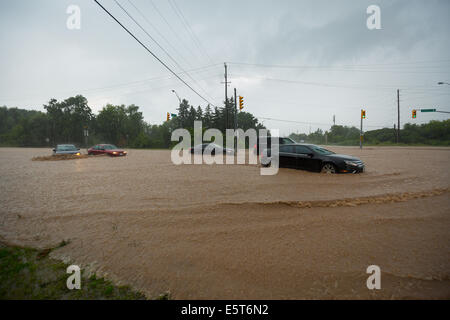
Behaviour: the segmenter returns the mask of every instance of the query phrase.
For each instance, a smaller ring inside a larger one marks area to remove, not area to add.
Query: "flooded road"
[[[153,298],[168,291],[174,299],[288,299],[319,298],[450,298],[450,172],[449,168],[450,148],[377,148],[329,147],[332,151],[357,156],[365,162],[367,171],[357,175],[327,175],[282,168],[276,176],[261,176],[259,167],[254,165],[173,165],[168,150],[129,150],[129,156],[121,158],[100,157],[62,161],[31,161],[32,157],[49,155],[50,149],[0,148],[0,242],[41,248],[55,246],[65,238],[70,244],[51,253],[54,257],[90,268],[119,283],[128,284]],[[380,266],[382,274],[382,290],[371,291],[366,288],[366,267],[374,264]]]

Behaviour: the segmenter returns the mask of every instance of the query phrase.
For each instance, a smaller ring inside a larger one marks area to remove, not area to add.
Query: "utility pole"
[[[335,115],[333,115],[333,126],[335,126]]]
[[[228,125],[228,106],[227,89],[228,84],[227,77],[227,65],[228,64],[224,63],[225,73],[224,75],[225,79],[225,83],[224,81],[225,87],[225,110],[226,114],[225,119],[225,130],[227,129]]]
[[[88,144],[88,135],[89,135],[88,131],[88,127],[86,124],[83,128],[84,140],[85,147],[87,148]]]
[[[396,124],[394,122],[393,128],[394,126],[394,138],[396,138],[397,132],[396,128]]]
[[[397,143],[399,143],[400,133],[400,104],[399,93],[399,89],[397,89],[397,95],[398,111],[398,115],[397,132],[397,138],[396,136]]]

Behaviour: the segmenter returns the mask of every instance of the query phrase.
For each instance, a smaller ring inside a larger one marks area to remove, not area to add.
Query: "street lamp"
[[[443,84],[450,85],[450,83],[444,82],[439,82],[436,84],[441,85],[445,85]]]
[[[179,101],[179,102],[181,106],[181,99],[180,98],[175,90],[172,90],[172,91],[177,97]]]

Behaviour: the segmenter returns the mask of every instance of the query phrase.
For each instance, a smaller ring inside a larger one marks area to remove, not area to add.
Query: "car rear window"
[[[117,147],[113,145],[106,145],[105,144],[104,149],[109,150],[117,149]]]
[[[295,153],[300,154],[307,154],[311,153],[311,150],[308,148],[304,146],[295,146]]]
[[[59,151],[75,151],[78,149],[75,146],[71,145],[60,145],[62,146],[58,146],[57,149]]]

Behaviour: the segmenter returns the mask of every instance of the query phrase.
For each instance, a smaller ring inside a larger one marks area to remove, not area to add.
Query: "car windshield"
[[[333,154],[335,153],[333,152],[328,150],[314,145],[310,145],[312,146],[309,146],[312,150],[320,154],[326,155]]]
[[[116,149],[118,148],[114,145],[105,145],[104,148],[106,150],[111,150]]]
[[[60,151],[75,151],[78,149],[73,145],[59,145],[58,147],[57,145],[57,150]]]

